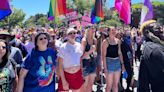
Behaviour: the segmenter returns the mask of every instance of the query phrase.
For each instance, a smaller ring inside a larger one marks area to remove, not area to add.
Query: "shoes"
[[[125,92],[133,92],[133,90],[127,89],[126,88]]]
[[[94,83],[94,84],[99,86],[102,87],[104,83],[101,82],[101,80],[99,80]]]

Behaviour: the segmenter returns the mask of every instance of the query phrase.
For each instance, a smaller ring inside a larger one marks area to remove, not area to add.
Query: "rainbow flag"
[[[104,19],[104,15],[103,8],[102,0],[96,0],[95,3],[95,4],[92,9],[91,16],[91,23],[93,24],[99,22]]]
[[[12,12],[10,8],[10,6],[8,0],[0,0],[0,20],[3,19],[11,14]]]
[[[141,19],[140,24],[142,24],[144,22],[153,18],[153,7],[150,1],[151,0],[145,0],[144,3],[143,8],[142,6]]]
[[[66,13],[66,0],[51,0],[50,3],[48,15],[48,20],[54,20],[55,19],[56,20],[59,15],[67,14]]]

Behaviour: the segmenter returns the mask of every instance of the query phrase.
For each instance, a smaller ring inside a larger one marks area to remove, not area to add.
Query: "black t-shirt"
[[[128,61],[132,61],[133,56],[132,55],[132,51],[129,45],[124,41],[122,41],[121,46],[121,50],[123,57],[124,63],[126,64],[130,62]]]

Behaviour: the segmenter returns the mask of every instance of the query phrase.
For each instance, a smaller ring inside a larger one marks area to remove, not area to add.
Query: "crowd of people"
[[[120,87],[123,87],[122,78],[126,78],[127,87],[122,90],[124,92],[133,92],[133,78],[134,72],[133,68],[135,63],[139,61],[141,62],[139,72],[139,77],[137,85],[139,92],[150,92],[151,89],[154,92],[164,92],[164,26],[159,25],[155,20],[151,20],[144,23],[139,29],[135,28],[126,27],[108,26],[104,24],[96,25],[88,25],[82,29],[78,29],[74,26],[66,27],[63,26],[59,28],[37,28],[21,29],[9,32],[7,29],[0,29],[0,92],[69,92],[70,89],[73,92],[93,92],[92,86],[95,84],[100,86],[104,86],[103,83],[104,81],[106,85],[105,92],[121,92]],[[104,79],[100,78],[104,75]],[[100,90],[96,92],[100,92]]]

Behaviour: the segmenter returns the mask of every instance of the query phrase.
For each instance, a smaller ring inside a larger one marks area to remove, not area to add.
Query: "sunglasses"
[[[67,35],[71,35],[74,34],[75,36],[76,32],[71,32]]]
[[[40,40],[46,39],[45,40],[48,38],[44,37],[39,39]]]
[[[7,37],[5,36],[0,36],[0,39],[7,39]]]
[[[6,49],[6,46],[0,46],[0,48],[5,49]]]

